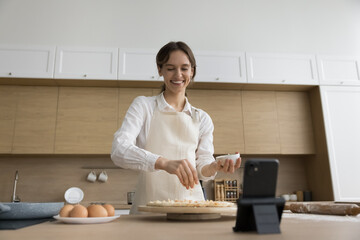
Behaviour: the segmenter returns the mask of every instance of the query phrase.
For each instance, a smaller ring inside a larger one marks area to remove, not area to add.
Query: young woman
[[[130,213],[137,213],[137,205],[145,205],[150,201],[158,200],[179,199],[204,200],[203,193],[198,180],[206,181],[214,178],[218,170],[232,174],[236,168],[240,168],[241,158],[237,159],[236,164],[228,158],[223,166],[214,161],[213,133],[214,127],[211,119],[207,113],[190,105],[185,93],[187,87],[196,75],[196,61],[190,48],[184,42],[170,42],[161,48],[156,57],[158,72],[164,79],[163,90],[159,96],[147,97],[142,96],[135,98],[128,110],[121,127],[114,135],[111,157],[114,163],[123,168],[141,170],[132,208]]]

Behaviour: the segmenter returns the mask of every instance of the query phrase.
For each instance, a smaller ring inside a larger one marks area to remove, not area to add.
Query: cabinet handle
[[[282,80],[283,83],[287,81],[286,80]]]
[[[340,84],[343,84],[345,82],[341,81]]]
[[[217,81],[221,79],[218,77],[215,79]]]
[[[12,74],[10,71],[8,75],[11,76]]]
[[[85,77],[87,77],[87,74],[82,75]]]
[[[155,79],[155,76],[151,76],[151,79]]]

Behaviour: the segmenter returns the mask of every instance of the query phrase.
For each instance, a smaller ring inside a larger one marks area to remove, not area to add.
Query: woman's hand
[[[192,188],[193,188],[195,184],[199,184],[199,182],[196,169],[195,169],[187,159],[177,160],[169,160],[165,158],[161,157],[159,157],[156,162],[155,165],[155,169],[159,169],[164,170],[169,173],[171,174],[175,174],[178,178],[183,186],[187,188],[187,189]]]
[[[227,159],[225,160],[223,165],[222,166],[220,161],[214,162],[210,163],[212,164],[207,165],[202,168],[202,174],[207,177],[209,177],[215,175],[216,172],[221,171],[227,173],[234,173],[236,169],[240,168],[241,162],[241,157],[240,157],[236,160],[235,164],[232,159]]]

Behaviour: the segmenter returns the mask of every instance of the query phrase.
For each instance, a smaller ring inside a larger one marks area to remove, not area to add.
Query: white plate
[[[64,197],[67,202],[71,204],[76,204],[81,202],[84,196],[84,195],[83,191],[79,188],[75,187],[71,187],[65,192]]]
[[[81,224],[87,224],[104,223],[109,222],[114,220],[120,217],[120,215],[117,215],[109,217],[91,217],[83,218],[65,217],[61,217],[58,215],[52,217],[64,223]]]

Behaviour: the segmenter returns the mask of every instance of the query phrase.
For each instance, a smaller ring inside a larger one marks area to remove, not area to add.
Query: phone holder
[[[280,223],[285,203],[285,199],[281,197],[279,198],[239,198],[237,202],[238,207],[237,214],[236,224],[233,228],[233,232],[244,231],[256,231],[260,234],[280,233]]]

